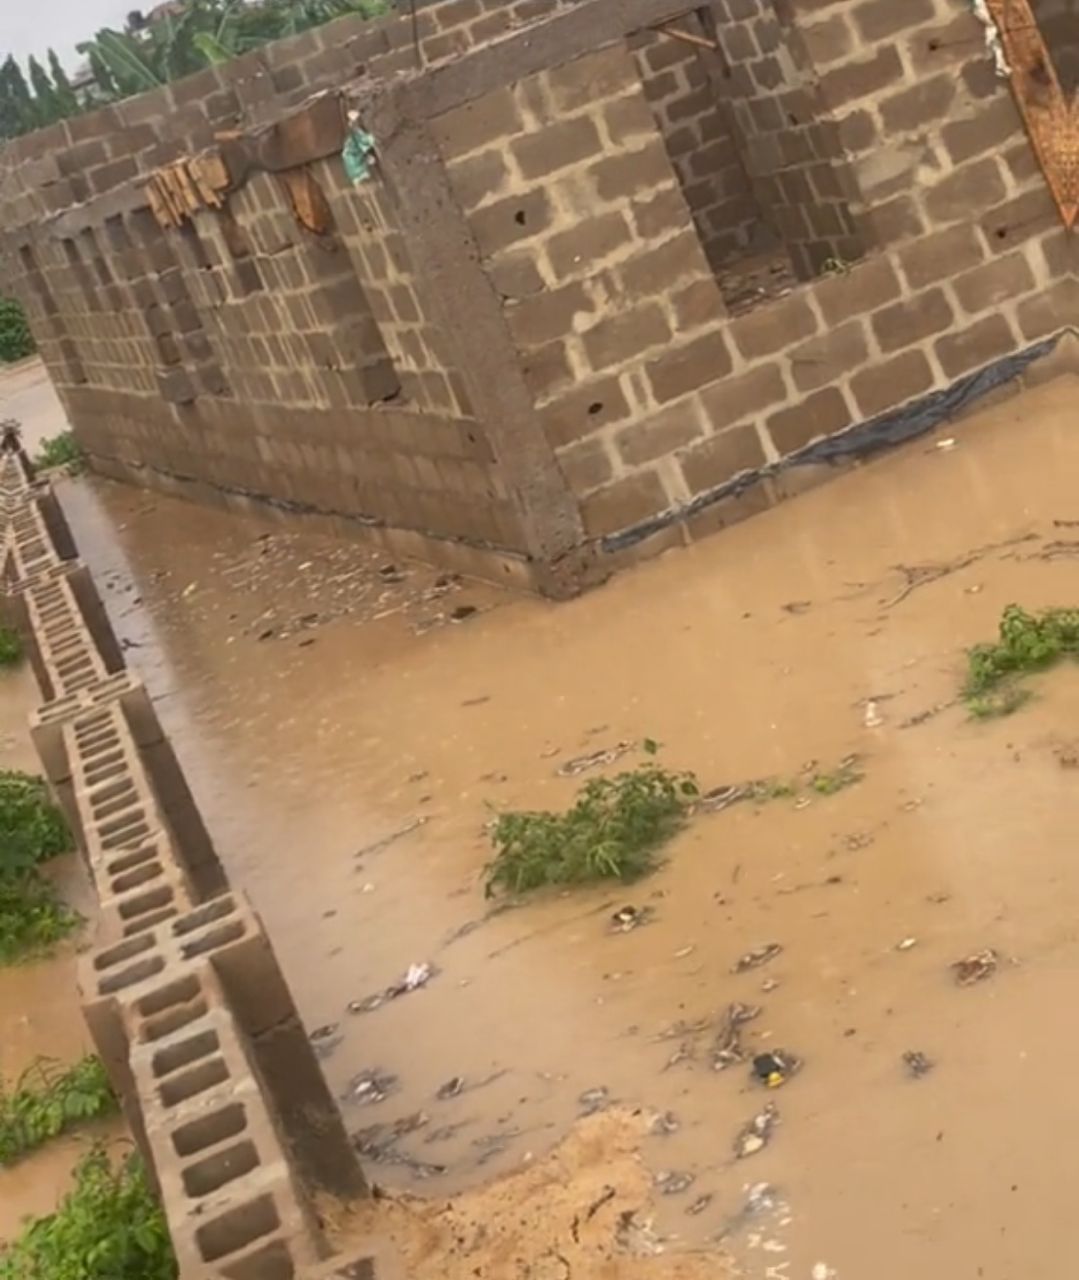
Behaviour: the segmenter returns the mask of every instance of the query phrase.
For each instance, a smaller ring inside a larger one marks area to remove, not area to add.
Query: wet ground
[[[568,605],[520,599],[295,531],[86,478],[62,484],[61,496],[134,666],[146,678],[231,874],[264,915],[308,1026],[318,1030],[327,1074],[386,1187],[482,1206],[517,1185],[489,1180],[540,1161],[586,1111],[619,1103],[642,1124],[663,1117],[638,1148],[657,1187],[655,1232],[675,1249],[722,1242],[746,1277],[904,1277],[915,1271],[999,1280],[1056,1276],[1071,1206],[1069,1134],[1079,1122],[1069,1018],[1079,960],[1073,829],[1079,753],[1079,671],[1065,668],[1035,680],[1038,697],[1010,719],[973,723],[955,701],[966,645],[991,637],[1004,604],[1074,605],[1079,597],[1079,443],[1072,417],[1079,381],[1061,381],[956,425],[953,443],[926,439],[690,549],[669,554]],[[666,866],[639,885],[542,896],[511,909],[484,900],[485,824],[499,808],[565,806],[584,777],[558,776],[567,759],[654,737],[667,766],[694,769],[705,787],[800,772],[857,754],[864,779],[834,795],[745,802],[695,820],[668,846]],[[745,1062],[714,1070],[718,1032],[732,1002],[761,1007],[741,1031],[748,1052],[784,1049],[804,1060],[803,1070],[774,1092],[752,1081]],[[778,1116],[765,1149],[736,1160],[736,1135],[771,1102]],[[950,965],[988,947],[1000,956],[995,974],[958,986]],[[416,963],[434,966],[421,988],[358,1013]],[[613,911],[649,907],[652,921],[623,934],[610,929]],[[736,972],[740,956],[771,943],[783,948],[760,966]],[[923,1053],[933,1069],[915,1078],[906,1054]],[[574,1192],[556,1153],[551,1185]],[[581,1212],[590,1208],[593,1183],[581,1178]],[[451,1236],[455,1209],[437,1205]]]

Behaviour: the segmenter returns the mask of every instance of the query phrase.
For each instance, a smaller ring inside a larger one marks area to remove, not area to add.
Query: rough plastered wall
[[[715,79],[721,72],[719,56],[701,47],[671,38],[660,32],[645,32],[631,42],[647,100],[651,106],[710,264],[716,268],[759,240],[761,230],[756,196],[739,149],[731,106],[717,91]],[[712,33],[696,14],[681,21],[679,27],[703,37]]]

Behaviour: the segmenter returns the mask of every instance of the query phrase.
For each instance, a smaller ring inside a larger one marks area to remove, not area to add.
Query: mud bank
[[[1070,902],[1079,888],[1073,845],[1079,671],[1062,668],[1034,682],[1038,697],[1012,719],[974,724],[956,702],[965,645],[991,637],[1004,604],[1076,604],[1079,510],[1071,480],[1079,461],[1071,379],[994,408],[954,429],[955,445],[925,441],[734,528],[708,544],[668,555],[571,604],[554,607],[376,560],[361,549],[88,480],[65,485],[62,498],[133,664],[146,679],[232,876],[262,911],[308,1027],[318,1030],[327,1074],[383,1185],[432,1197],[500,1193],[490,1180],[548,1152],[591,1107],[619,1104],[673,1118],[638,1147],[657,1188],[655,1232],[692,1247],[720,1242],[747,1275],[904,1277],[926,1266],[997,1280],[1057,1274],[1059,1226],[1071,1210],[1064,1148],[1056,1136],[1079,1119],[1068,1088],[1054,1092],[1052,1126],[1032,1118],[1072,1048],[1065,1019],[1079,954]],[[697,819],[669,846],[666,866],[641,884],[491,905],[482,890],[491,808],[565,806],[583,777],[558,776],[569,758],[654,737],[668,766],[694,769],[705,786],[798,772],[858,754],[865,779],[835,795],[782,798]],[[747,1051],[788,1048],[806,1065],[782,1090],[764,1091],[742,1062],[717,1073],[713,1055],[724,1012],[735,1001],[762,1007],[742,1035]],[[768,1147],[745,1161],[733,1155],[737,1132],[771,1100],[780,1116]],[[787,1209],[766,1232],[740,1213],[754,1184],[772,1186]],[[425,986],[368,1012],[352,1012],[422,961],[436,970]],[[986,946],[1001,957],[989,981],[958,988],[949,965]],[[626,904],[651,908],[652,922],[626,933],[611,930],[610,914]],[[733,973],[743,953],[770,942],[783,949],[762,968]],[[902,1057],[920,1051],[936,1065],[915,1080]]]

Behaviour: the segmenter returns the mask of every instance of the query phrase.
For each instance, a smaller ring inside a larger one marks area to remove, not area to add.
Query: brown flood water
[[[639,1139],[649,1173],[693,1175],[687,1190],[655,1197],[655,1230],[674,1250],[721,1241],[746,1277],[907,1279],[916,1270],[988,1280],[1055,1278],[1071,1209],[1069,1133],[1079,1124],[1079,1093],[1069,1086],[1077,1042],[1067,1018],[1079,971],[1079,863],[1074,856],[1079,669],[1060,669],[1033,682],[1039,697],[1010,719],[973,723],[954,702],[967,644],[992,637],[1002,606],[1079,603],[1076,380],[1004,402],[955,428],[952,449],[924,440],[689,550],[666,555],[574,603],[552,606],[401,565],[402,583],[365,549],[89,479],[63,484],[62,498],[133,665],[147,680],[232,876],[264,914],[308,1027],[327,1028],[325,1069],[351,1127],[384,1152],[373,1173],[384,1186],[434,1197],[465,1194],[441,1225],[519,1186],[533,1216],[543,1187],[489,1180],[537,1165],[592,1103],[675,1117],[676,1131]],[[865,780],[835,795],[744,804],[695,820],[669,846],[664,867],[639,885],[555,894],[493,912],[482,891],[491,808],[565,806],[582,780],[555,776],[569,757],[655,737],[667,766],[693,769],[706,787],[860,757]],[[783,1047],[805,1060],[801,1072],[775,1092],[752,1083],[745,1063],[716,1073],[710,1055],[722,1012],[735,1000],[762,1006],[742,1037],[750,1053]],[[780,1115],[769,1147],[741,1162],[731,1153],[737,1131],[770,1100]],[[426,986],[363,1014],[348,1011],[423,961],[437,970]],[[986,947],[1001,956],[995,976],[959,988],[948,966]],[[626,934],[610,931],[610,913],[627,904],[652,908],[653,921]],[[359,1074],[386,1075],[386,1100],[367,1106],[347,1095]],[[762,968],[731,972],[742,953],[771,942],[784,949]],[[572,1199],[578,1181],[556,1158],[548,1188]],[[415,1276],[458,1275],[450,1264],[414,1255]],[[901,1058],[921,1051],[936,1065],[913,1080]],[[769,1209],[745,1213],[749,1189],[764,1182]],[[441,620],[463,604],[482,610],[457,626]],[[489,1260],[482,1276],[517,1276],[516,1266]],[[594,1184],[581,1175],[579,1210],[589,1210]],[[445,1101],[435,1095],[454,1076],[465,1088]]]
[[[47,960],[0,969],[0,1081],[9,1087],[41,1057],[70,1065],[91,1049],[78,1002],[75,969],[76,946],[90,935],[89,924],[79,939]],[[50,1213],[67,1187],[71,1169],[93,1140],[116,1141],[122,1133],[120,1123],[95,1124],[91,1130],[54,1142],[11,1167],[0,1168],[0,1243],[15,1236],[24,1218]],[[0,768],[41,772],[26,729],[26,718],[41,699],[28,667],[17,671],[0,673]],[[75,856],[69,856],[50,864],[49,873],[58,883],[61,894],[89,919],[92,909],[92,891]]]

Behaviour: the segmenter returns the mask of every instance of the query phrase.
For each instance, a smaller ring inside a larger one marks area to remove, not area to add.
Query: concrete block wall
[[[856,217],[859,192],[836,128],[836,95],[824,97],[816,53],[809,47],[797,17],[799,0],[713,0],[709,12],[728,67],[728,89],[745,156],[745,165],[755,191],[762,219],[785,246],[796,274],[804,281],[816,277],[828,261],[855,261],[865,253],[866,241]]]
[[[246,903],[231,891],[145,689],[124,667],[86,570],[71,555],[76,550],[45,481],[34,481],[14,438],[7,435],[0,456],[0,517],[5,616],[15,614],[26,633],[47,702],[32,718],[31,731],[49,781],[66,812],[91,874],[100,907],[95,944],[80,960],[79,981],[84,1016],[165,1210],[182,1280],[310,1279],[336,1274],[377,1276],[371,1251],[336,1257],[316,1210],[316,1197],[328,1194],[344,1201],[367,1194],[366,1183],[263,927]]]
[[[542,429],[571,488],[583,495],[582,514],[586,535],[605,534],[630,511],[653,511],[678,480],[668,457],[683,433],[682,392],[730,370],[730,358],[719,320],[723,303],[668,151],[657,129],[631,53],[619,46],[519,80],[514,86],[439,117],[434,128],[455,191],[468,215],[484,267],[503,297],[504,313]],[[474,181],[495,154],[503,161],[498,185]]]
[[[961,0],[716,0],[688,8],[676,1],[443,0],[420,11],[418,55],[410,24],[340,22],[15,145],[1,160],[7,270],[29,306],[50,369],[96,468],[202,498],[314,515],[390,549],[565,594],[601,576],[637,545],[642,553],[756,510],[797,487],[784,463],[810,444],[929,395],[1075,324],[1075,267],[1006,83],[996,78],[980,25]],[[201,210],[181,229],[157,230],[125,158],[142,174],[210,142],[224,124],[247,158],[222,210]],[[788,255],[802,286],[737,317],[726,314],[715,269],[760,246]],[[345,183],[338,155],[345,109],[356,107],[379,144],[374,177],[357,190]],[[299,183],[319,225],[309,231],[294,196]],[[671,24],[699,39],[690,45],[663,29]]]
[[[631,40],[646,98],[651,106],[710,264],[716,269],[745,249],[766,243],[757,198],[742,155],[731,102],[726,98],[725,63],[721,54],[657,31],[648,31]],[[715,28],[695,13],[678,21],[678,28],[702,39],[714,38]]]

